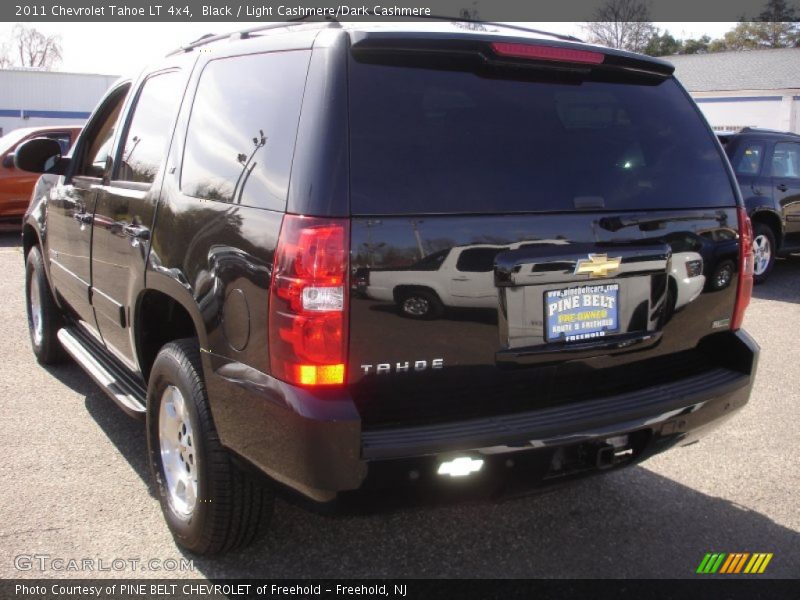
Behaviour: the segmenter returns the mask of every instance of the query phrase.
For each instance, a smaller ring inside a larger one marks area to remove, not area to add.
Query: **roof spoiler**
[[[377,54],[392,55],[398,58],[403,55],[448,55],[467,60],[477,60],[484,64],[509,65],[550,69],[591,70],[624,70],[638,73],[667,77],[673,74],[674,66],[665,61],[623,51],[586,44],[529,37],[517,37],[434,32],[398,32],[386,31],[374,32],[352,31],[351,36],[351,49],[356,56]]]

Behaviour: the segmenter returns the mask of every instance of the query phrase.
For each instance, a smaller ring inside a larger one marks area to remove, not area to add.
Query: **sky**
[[[67,72],[84,72],[114,75],[132,75],[148,64],[156,61],[169,52],[207,33],[227,33],[247,28],[251,24],[240,22],[219,23],[35,23],[36,27],[46,34],[60,34],[62,38],[63,61],[57,69]],[[682,22],[678,23],[656,22],[656,26],[678,38],[697,37],[707,34],[713,38],[719,37],[733,27],[735,23]],[[574,35],[580,38],[585,37],[580,23],[551,22],[521,24],[554,32]],[[0,23],[0,45],[9,41],[14,23]],[[120,49],[114,53],[113,48]]]

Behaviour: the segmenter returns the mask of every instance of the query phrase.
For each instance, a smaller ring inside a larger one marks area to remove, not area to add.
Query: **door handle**
[[[777,189],[782,192],[786,192],[788,190],[788,186],[785,184],[781,183],[776,186]]]
[[[455,277],[451,279],[453,280],[451,281],[459,281],[461,282],[466,281],[470,281],[470,278],[466,277]]]
[[[140,226],[129,224],[124,226],[123,226],[122,230],[125,235],[134,239],[146,241],[150,239],[150,232],[148,228]]]
[[[73,214],[73,218],[77,221],[82,224],[91,224],[93,221],[93,215],[89,213],[79,212]]]

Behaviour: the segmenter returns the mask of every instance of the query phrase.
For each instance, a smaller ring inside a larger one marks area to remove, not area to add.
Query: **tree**
[[[10,56],[9,45],[3,42],[0,46],[0,69],[4,68],[8,68],[12,66],[12,61]]]
[[[800,28],[797,23],[776,21],[764,22],[740,22],[730,31],[724,34],[722,40],[715,40],[710,49],[714,51],[724,50],[729,51],[737,51],[770,48],[783,48],[800,46]]]
[[[649,10],[642,0],[608,0],[594,13],[594,21],[585,24],[584,28],[591,42],[602,44],[610,47],[638,52],[642,52],[657,30],[650,20]]]
[[[27,27],[21,24],[17,24],[12,31],[13,65],[18,66],[40,68],[46,70],[51,70],[61,62],[62,56],[61,37],[57,35],[46,35],[33,27]]]
[[[700,54],[709,52],[709,46],[711,42],[711,38],[707,35],[704,35],[698,39],[691,38],[684,40],[682,44],[681,54]]]
[[[790,22],[800,20],[800,17],[796,11],[787,5],[785,0],[768,0],[763,11],[758,15],[757,20],[764,22]]]
[[[671,35],[668,31],[661,32],[657,31],[649,39],[644,49],[644,53],[651,56],[667,56],[681,53],[683,46],[682,42]]]

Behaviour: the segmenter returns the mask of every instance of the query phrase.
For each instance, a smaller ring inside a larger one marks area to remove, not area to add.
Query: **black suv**
[[[43,173],[25,220],[23,235],[30,334],[35,354],[44,365],[70,354],[127,414],[146,417],[149,457],[166,521],[179,544],[197,553],[223,552],[252,540],[268,520],[275,486],[285,486],[321,503],[364,488],[468,489],[492,492],[514,485],[542,484],[632,464],[673,446],[688,444],[748,402],[759,349],[741,327],[752,286],[751,229],[732,173],[716,138],[666,62],[548,35],[466,30],[447,24],[421,31],[376,25],[331,23],[272,26],[201,40],[173,54],[134,81],[120,81],[105,95],[67,158],[53,140],[31,140],[15,153],[19,167]],[[435,270],[382,296],[379,273],[401,273],[431,255],[473,245],[495,248],[474,267]],[[440,288],[462,309],[435,319],[405,319],[396,306],[396,295],[436,298]],[[719,259],[734,263],[724,286],[705,286]]]
[[[754,231],[754,276],[756,285],[766,280],[773,266],[775,258],[800,251],[800,135],[791,133],[752,128],[746,128],[735,134],[718,134],[733,166]]]

